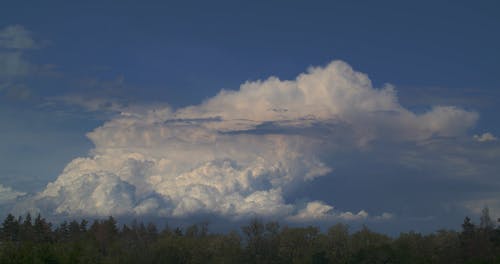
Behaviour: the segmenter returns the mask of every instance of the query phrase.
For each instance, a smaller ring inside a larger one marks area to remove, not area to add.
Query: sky
[[[488,206],[493,217],[500,217],[500,141],[500,123],[496,114],[500,111],[500,22],[498,1],[179,1],[87,1],[75,4],[64,1],[4,1],[0,13],[0,214],[38,212],[49,217],[144,217],[185,221],[211,216],[218,221],[239,222],[256,216],[298,225],[310,224],[327,226],[340,221],[354,226],[364,224],[386,233],[414,230],[428,232],[441,228],[458,228],[466,215],[477,218],[483,207]]]

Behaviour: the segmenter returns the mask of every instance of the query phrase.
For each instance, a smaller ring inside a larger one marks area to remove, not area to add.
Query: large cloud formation
[[[282,81],[275,77],[262,81],[246,82],[236,91],[223,90],[217,95],[201,104],[173,110],[167,107],[144,107],[126,111],[87,134],[95,146],[88,157],[77,158],[68,164],[60,176],[34,197],[35,203],[49,204],[56,213],[82,215],[136,215],[185,216],[202,213],[216,214],[224,217],[237,218],[256,215],[281,217],[296,221],[307,220],[341,219],[352,220],[369,218],[366,211],[356,213],[335,211],[333,207],[322,201],[312,201],[304,205],[287,201],[288,195],[306,181],[334,174],[332,165],[325,164],[322,157],[338,148],[364,148],[375,140],[406,142],[425,140],[434,137],[450,137],[463,135],[479,118],[476,113],[449,106],[437,106],[422,114],[413,113],[400,105],[393,87],[374,88],[366,75],[355,71],[343,61],[334,61],[326,66],[311,68],[293,80]],[[374,218],[379,219],[390,219],[390,214],[386,213]]]

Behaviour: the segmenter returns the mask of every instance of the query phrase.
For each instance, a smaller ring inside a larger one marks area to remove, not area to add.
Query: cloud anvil
[[[357,213],[337,211],[326,202],[315,200],[304,203],[286,203],[288,196],[305,181],[313,181],[318,177],[335,177],[334,164],[329,164],[321,158],[327,153],[335,152],[338,147],[357,149],[363,148],[377,140],[404,142],[416,142],[439,136],[447,137],[462,136],[478,119],[477,113],[450,106],[437,106],[422,114],[416,114],[399,104],[394,87],[374,88],[366,74],[354,71],[346,62],[334,61],[324,67],[314,67],[292,80],[280,80],[274,76],[262,81],[246,82],[236,91],[223,90],[203,103],[174,110],[168,107],[147,107],[128,109],[86,135],[95,144],[89,156],[77,158],[70,162],[58,178],[32,199],[31,205],[48,204],[55,213],[83,215],[150,215],[182,217],[202,213],[216,214],[224,217],[239,218],[257,215],[282,217],[294,221],[341,219],[365,219],[371,216],[363,210]],[[373,218],[388,219],[391,214],[385,213]]]

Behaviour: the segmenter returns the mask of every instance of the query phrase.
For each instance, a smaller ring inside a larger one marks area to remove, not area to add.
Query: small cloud
[[[31,36],[31,32],[19,25],[12,25],[0,30],[0,78],[4,77],[13,78],[26,77],[24,76],[31,75],[58,76],[62,73],[57,72],[56,65],[50,64],[36,64],[29,60],[26,54],[28,50],[36,49],[40,48],[46,44],[45,42],[41,43],[36,42]]]
[[[24,49],[35,49],[40,46],[35,42],[31,36],[31,32],[27,30],[21,25],[12,25],[6,27],[0,31],[0,48],[13,49],[23,50]]]
[[[475,135],[473,136],[474,140],[478,141],[479,142],[483,142],[496,141],[499,139],[492,134],[488,132],[486,133],[481,134],[483,135]]]
[[[353,221],[366,219],[370,216],[369,215],[365,210],[362,210],[355,214],[351,212],[343,212],[336,217],[342,220]]]
[[[25,195],[26,193],[21,192],[17,191],[14,190],[9,187],[4,187],[4,186],[0,184],[0,203],[3,203],[11,201],[16,199],[17,197]]]
[[[309,220],[320,220],[333,216],[333,211],[334,207],[327,204],[321,201],[315,201],[307,203],[306,207],[300,210],[296,215],[291,217],[292,220],[300,221]]]
[[[382,220],[380,221],[386,220],[390,220],[390,219],[394,218],[394,214],[389,213],[385,212],[378,216],[375,216],[374,220]]]
[[[295,215],[288,217],[288,220],[296,222],[324,221],[336,221],[340,220],[345,221],[373,220],[381,221],[388,220],[393,218],[393,214],[383,212],[383,214],[378,216],[370,217],[368,212],[361,210],[357,213],[349,212],[341,212],[334,210],[334,207],[325,203],[321,201],[313,201],[308,203],[307,203],[306,207],[298,211]]]

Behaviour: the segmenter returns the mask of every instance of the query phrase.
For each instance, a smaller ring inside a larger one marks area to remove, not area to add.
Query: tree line
[[[145,224],[134,220],[131,224],[119,226],[113,217],[101,220],[96,220],[90,224],[87,220],[75,221],[65,221],[56,226],[39,215],[34,218],[29,214],[17,218],[9,214],[2,223],[0,228],[0,263],[500,263],[500,226],[496,226],[489,216],[489,210],[484,208],[478,226],[468,216],[464,220],[461,231],[441,230],[425,235],[415,232],[402,233],[394,238],[375,232],[364,226],[359,230],[351,233],[347,224],[337,223],[322,233],[318,227],[313,226],[301,227],[280,226],[278,222],[267,222],[257,219],[253,219],[239,230],[222,234],[209,232],[207,223],[201,223],[182,228],[171,228],[167,226],[160,230],[152,223]]]

